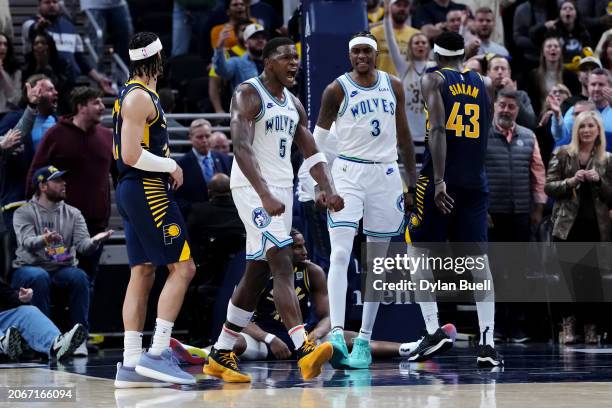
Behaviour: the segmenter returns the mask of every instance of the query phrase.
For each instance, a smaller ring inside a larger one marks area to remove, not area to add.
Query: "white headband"
[[[449,50],[440,46],[436,44],[434,44],[434,53],[436,53],[443,56],[448,56],[450,57],[463,55],[464,53],[464,49],[456,50]]]
[[[143,60],[158,53],[158,52],[162,50],[162,43],[158,37],[156,40],[145,47],[136,49],[129,49],[129,56],[131,61]]]
[[[367,37],[356,37],[349,41],[349,52],[354,46],[359,45],[366,45],[370,46],[375,50],[377,50],[377,45],[376,41],[371,38]]]

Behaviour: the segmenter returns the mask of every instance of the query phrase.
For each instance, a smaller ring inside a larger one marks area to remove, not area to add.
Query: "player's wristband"
[[[268,333],[265,338],[264,341],[266,344],[270,344],[276,337],[274,334],[270,333]]]
[[[443,179],[439,179],[434,181],[434,185],[438,185],[443,183],[446,181]]]
[[[408,188],[407,190],[408,194],[415,194],[416,192],[416,187],[411,187],[413,186],[409,187]]]

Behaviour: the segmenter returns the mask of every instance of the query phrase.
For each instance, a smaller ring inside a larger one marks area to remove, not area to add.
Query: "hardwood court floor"
[[[243,363],[243,368],[253,376],[253,384],[226,384],[201,374],[201,367],[190,367],[186,369],[199,377],[197,386],[156,389],[115,390],[112,381],[115,371],[115,365],[121,355],[117,350],[107,350],[86,359],[75,359],[64,364],[41,364],[33,367],[15,368],[0,364],[0,386],[74,386],[77,392],[79,403],[58,403],[14,404],[10,406],[55,407],[162,407],[167,408],[205,406],[258,408],[262,407],[339,408],[350,407],[468,407],[491,408],[511,407],[526,408],[612,407],[612,349],[583,347],[561,348],[538,344],[525,346],[498,346],[505,356],[506,366],[503,370],[477,370],[472,348],[460,345],[434,361],[420,364],[408,363],[400,359],[376,361],[370,370],[346,371],[335,371],[329,366],[318,379],[306,382],[302,380],[294,362],[259,362]],[[0,400],[0,406],[9,406],[8,402]]]

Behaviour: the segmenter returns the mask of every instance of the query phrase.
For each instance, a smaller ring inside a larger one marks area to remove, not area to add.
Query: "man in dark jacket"
[[[215,173],[219,173],[230,174],[231,166],[231,162],[230,157],[217,151],[213,151],[210,146],[210,139],[212,132],[211,123],[204,119],[196,119],[190,124],[189,137],[193,148],[176,162],[183,170],[184,181],[182,187],[176,192],[176,196],[183,215],[187,218],[192,205],[196,203],[208,201],[208,184]]]

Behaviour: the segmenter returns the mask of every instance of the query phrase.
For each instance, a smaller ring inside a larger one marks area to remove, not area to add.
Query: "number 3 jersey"
[[[444,177],[447,184],[468,189],[488,190],[485,172],[485,160],[489,130],[492,123],[490,102],[484,81],[478,73],[468,70],[461,72],[448,68],[443,68],[434,72],[434,75],[439,75],[445,80],[440,89],[444,105],[445,113],[446,143],[447,145],[445,173]],[[423,157],[423,164],[421,175],[433,179],[433,164],[431,155],[428,145],[430,127],[429,112],[427,112],[426,135],[426,148]]]
[[[370,87],[359,86],[351,77],[349,72],[336,79],[343,89],[344,95],[336,121],[337,145],[339,157],[348,159],[352,161],[389,163],[397,161],[396,114],[396,98],[392,88],[389,74],[382,71],[376,71],[377,77],[376,83]]]
[[[284,100],[280,101],[269,92],[258,77],[243,82],[251,85],[258,92],[261,102],[261,109],[254,121],[254,135],[252,147],[256,161],[261,171],[262,176],[268,185],[278,187],[293,187],[293,171],[290,158],[292,142],[299,123],[299,115],[290,93],[287,89],[283,89]],[[242,187],[251,185],[239,166],[238,162],[234,160],[231,173],[231,188]]]

